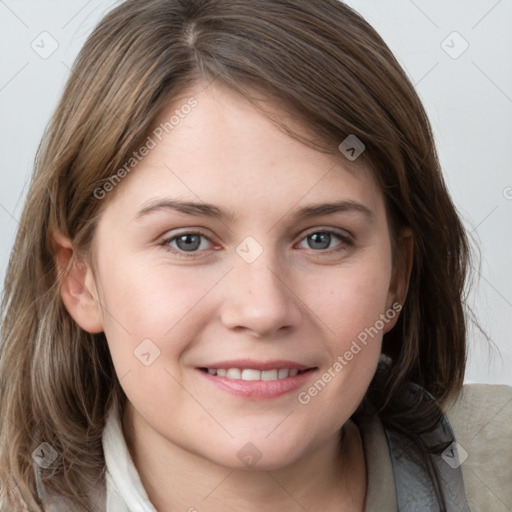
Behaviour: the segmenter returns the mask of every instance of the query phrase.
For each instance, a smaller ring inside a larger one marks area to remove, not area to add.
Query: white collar
[[[157,512],[147,496],[126,444],[122,429],[121,422],[117,406],[113,406],[108,414],[102,440],[106,466],[106,512]]]

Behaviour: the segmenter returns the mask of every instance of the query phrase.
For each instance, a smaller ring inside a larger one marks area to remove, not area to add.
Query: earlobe
[[[71,241],[59,233],[54,233],[52,237],[55,261],[57,269],[57,276],[61,298],[68,312],[78,325],[87,332],[94,333],[103,332],[103,323],[100,305],[91,267],[78,257]]]
[[[401,310],[406,299],[408,291],[413,262],[414,250],[414,238],[411,230],[407,228],[402,231],[398,241],[396,260],[393,266],[393,273],[390,285],[386,307],[386,311],[394,311],[392,315],[393,319],[388,323],[383,332],[387,332],[393,328],[397,321],[399,316],[397,313]]]

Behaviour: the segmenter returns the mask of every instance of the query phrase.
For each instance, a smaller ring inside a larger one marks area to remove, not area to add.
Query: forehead
[[[219,84],[207,87],[197,86],[178,97],[161,112],[154,122],[150,134],[150,149],[118,187],[112,207],[132,210],[162,195],[220,204],[234,214],[244,212],[248,215],[270,215],[274,210],[282,216],[283,209],[314,201],[356,200],[364,202],[378,215],[382,209],[382,195],[369,170],[362,165],[345,160],[341,154],[335,156],[317,151],[285,133],[244,98]],[[276,105],[272,107],[276,116],[288,115]],[[293,130],[302,129],[296,121]]]

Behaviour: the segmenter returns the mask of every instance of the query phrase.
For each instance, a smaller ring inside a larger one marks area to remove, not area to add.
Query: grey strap
[[[430,479],[424,464],[418,455],[418,450],[413,441],[403,434],[384,428],[388,442],[393,466],[397,496],[398,512],[441,512],[433,484]],[[421,436],[430,450],[430,457],[439,474],[442,492],[445,498],[446,512],[470,512],[466,497],[462,472],[458,457],[454,434],[447,417],[443,414],[441,419],[433,431]],[[436,401],[427,391],[422,390],[431,400]],[[438,447],[446,447],[442,451]]]

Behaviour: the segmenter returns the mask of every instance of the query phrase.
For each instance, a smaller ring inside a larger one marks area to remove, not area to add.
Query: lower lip
[[[256,381],[247,381],[240,379],[229,379],[225,377],[214,376],[202,370],[196,369],[204,378],[224,391],[239,396],[256,399],[269,399],[276,398],[296,390],[305,384],[311,377],[315,373],[315,369],[310,369],[295,376],[277,380],[267,381],[258,380]]]

